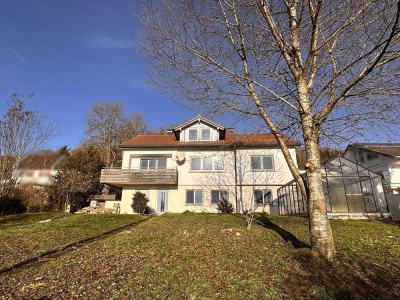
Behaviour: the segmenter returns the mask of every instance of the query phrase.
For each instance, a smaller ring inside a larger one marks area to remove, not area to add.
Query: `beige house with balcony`
[[[251,208],[273,214],[277,214],[277,189],[293,179],[282,153],[272,134],[235,134],[232,130],[199,115],[192,119],[177,126],[165,135],[139,135],[123,143],[120,147],[123,152],[122,168],[107,168],[102,170],[101,182],[122,188],[121,201],[110,201],[105,205],[110,207],[119,202],[120,213],[134,213],[131,206],[133,194],[137,191],[143,192],[150,200],[149,205],[156,213],[193,211],[194,212],[217,212],[217,205],[220,200],[225,199],[229,200],[238,212]],[[286,137],[292,157],[296,163],[295,147],[300,144],[295,140]]]

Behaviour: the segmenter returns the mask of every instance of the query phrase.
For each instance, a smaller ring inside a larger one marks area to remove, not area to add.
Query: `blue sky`
[[[10,97],[11,93],[34,94],[30,106],[46,117],[58,122],[58,131],[55,137],[49,140],[46,147],[56,149],[64,144],[71,148],[76,147],[84,138],[86,113],[91,105],[102,100],[119,100],[125,104],[127,112],[142,112],[151,130],[155,130],[162,126],[178,123],[194,116],[197,112],[186,110],[176,104],[166,96],[158,93],[146,83],[146,71],[143,59],[136,51],[135,38],[141,29],[132,11],[139,8],[139,1],[110,1],[106,0],[64,1],[45,0],[25,1],[0,0],[0,103],[2,110]]]

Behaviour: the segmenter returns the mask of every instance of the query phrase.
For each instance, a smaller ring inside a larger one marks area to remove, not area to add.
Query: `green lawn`
[[[13,265],[24,260],[32,258],[38,255],[52,250],[59,249],[71,243],[77,242],[87,238],[92,237],[119,227],[121,227],[135,221],[140,217],[135,217],[127,215],[90,215],[74,214],[52,213],[38,213],[34,214],[24,214],[0,217],[0,243],[1,247],[0,256],[0,270]]]
[[[263,218],[249,232],[245,228],[245,221],[240,216],[209,214],[169,214],[151,219],[128,230],[95,242],[33,267],[21,269],[0,276],[0,298],[9,299],[149,299],[376,299],[400,299],[400,229],[398,225],[375,221],[332,221],[338,255],[334,263],[310,257],[307,236],[308,224],[305,219],[292,217]]]

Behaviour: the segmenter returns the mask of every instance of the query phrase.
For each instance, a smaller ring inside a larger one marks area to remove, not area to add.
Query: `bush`
[[[136,192],[133,196],[132,201],[133,199],[132,205],[133,211],[140,214],[145,214],[146,210],[149,211],[147,204],[149,201],[148,197],[143,193],[139,192]]]
[[[219,202],[217,207],[218,211],[222,213],[229,214],[233,213],[234,210],[233,207],[232,203],[226,199],[224,199]]]

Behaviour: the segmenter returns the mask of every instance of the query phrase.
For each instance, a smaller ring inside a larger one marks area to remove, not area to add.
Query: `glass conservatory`
[[[342,157],[338,157],[329,161],[322,167],[323,183],[323,187],[328,213],[332,215],[337,214],[384,214],[388,213],[388,208],[384,193],[380,175],[372,172]],[[293,180],[278,190],[278,206],[280,215],[307,215],[308,210],[304,199],[296,182]]]

